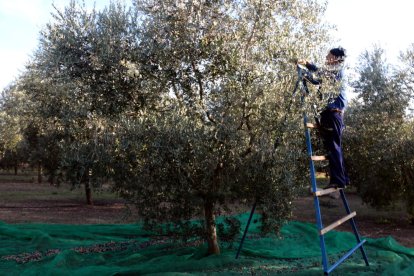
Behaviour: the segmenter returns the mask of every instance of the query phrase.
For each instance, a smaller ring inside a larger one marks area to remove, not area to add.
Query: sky
[[[347,49],[348,57],[348,62],[350,66],[354,66],[360,54],[366,50],[372,49],[375,44],[381,46],[386,52],[387,61],[393,63],[397,63],[398,58],[400,51],[407,50],[410,45],[414,43],[414,34],[412,30],[413,21],[414,1],[410,0],[329,0],[325,19],[337,26],[336,38],[341,41],[341,46]]]
[[[334,34],[339,41],[341,46],[347,49],[349,67],[354,66],[361,52],[372,48],[374,44],[380,45],[386,52],[388,61],[392,62],[396,61],[400,51],[408,48],[410,44],[414,43],[414,36],[412,30],[412,19],[414,8],[414,0],[328,0],[328,5],[325,17],[326,21],[337,26],[337,30]],[[50,14],[53,10],[52,2],[59,8],[69,3],[69,0],[0,0],[0,91],[19,76],[37,45],[40,30],[51,18]],[[95,2],[98,9],[108,5],[111,0],[84,0],[87,7],[93,7]]]
[[[51,14],[54,10],[52,3],[60,10],[71,1],[69,0],[0,0],[0,92],[11,82],[17,78],[24,68],[25,65],[36,48],[38,44],[39,33],[43,26],[51,20]],[[85,4],[88,8],[92,8],[96,2],[96,8],[100,9],[110,4],[110,0],[84,0]]]

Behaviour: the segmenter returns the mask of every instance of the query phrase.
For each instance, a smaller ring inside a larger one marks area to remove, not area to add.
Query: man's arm
[[[319,70],[317,66],[305,60],[298,60],[297,63],[299,65],[304,65],[308,71],[306,72],[304,72],[304,79],[315,85],[320,85],[322,82],[319,72]]]

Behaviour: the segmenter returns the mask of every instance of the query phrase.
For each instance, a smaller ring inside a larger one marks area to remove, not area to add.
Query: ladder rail
[[[361,240],[360,235],[355,222],[354,218],[351,218],[350,222],[355,236],[358,243],[361,243]],[[349,214],[351,211],[347,202],[345,194],[343,190],[341,190],[340,193],[342,201],[343,201],[346,212]],[[367,256],[365,250],[363,246],[361,246],[360,249],[362,255],[365,262],[366,266],[369,266],[369,264]]]
[[[246,225],[242,238],[237,252],[236,255],[235,259],[238,259],[239,256],[245,240],[250,224],[253,216],[255,212],[257,201],[255,201],[252,207],[247,224]]]
[[[313,153],[310,132],[311,128],[315,129],[317,127],[313,124],[309,123],[305,112],[303,113],[304,119],[305,133],[307,148],[307,153],[309,157],[310,173],[312,189],[314,200],[317,224],[319,232],[323,271],[327,275],[335,269],[359,248],[361,252],[366,265],[369,266],[368,259],[363,246],[366,240],[361,240],[360,236],[355,223],[354,217],[356,216],[356,212],[351,212],[345,196],[344,190],[341,188],[336,189],[332,188],[324,190],[318,190],[316,179],[316,173],[314,163],[314,161],[323,161],[329,159],[325,156],[314,156]],[[358,244],[348,252],[334,264],[330,266],[326,248],[324,235],[331,230],[349,220],[350,222]],[[323,225],[319,200],[319,196],[331,193],[339,191],[347,213],[348,215],[324,228]]]
[[[306,128],[308,121],[306,114],[304,113],[303,115],[305,128],[305,132],[308,156],[310,157],[309,160],[311,180],[312,190],[315,194],[317,191],[316,174],[313,160],[312,159],[313,154],[311,141],[310,134],[310,129]],[[322,258],[322,263],[325,272],[328,268],[328,260],[327,251],[325,245],[325,239],[324,235],[319,235]],[[319,231],[323,229],[323,225],[320,207],[319,198],[316,196],[314,196],[314,204],[316,212],[316,218]]]
[[[358,249],[363,248],[363,244],[367,241],[366,240],[362,240],[364,241],[359,242],[355,247],[350,250],[344,255],[335,263],[325,271],[326,273],[327,274],[328,274],[334,270],[336,268],[349,257]]]

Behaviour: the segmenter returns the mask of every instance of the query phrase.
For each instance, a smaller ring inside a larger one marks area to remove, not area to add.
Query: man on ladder
[[[319,69],[314,65],[306,61],[298,61],[298,69],[299,79],[303,79],[302,89],[307,93],[306,81],[318,85],[327,80],[329,93],[328,103],[320,114],[320,122],[316,117],[317,127],[320,131],[328,156],[330,172],[330,184],[322,190],[318,191],[314,165],[314,161],[325,160],[325,156],[314,156],[312,148],[309,128],[314,128],[314,125],[307,123],[307,117],[304,112],[304,124],[307,129],[305,132],[306,137],[308,154],[310,158],[310,173],[316,213],[317,224],[319,232],[323,268],[326,275],[330,273],[358,249],[360,249],[366,265],[370,266],[363,245],[366,241],[361,239],[356,226],[355,220],[356,212],[351,212],[343,189],[350,183],[345,168],[342,150],[342,133],[344,128],[343,119],[343,114],[347,105],[347,100],[345,88],[340,84],[343,76],[343,64],[346,56],[343,48],[332,48],[326,57],[326,65],[324,69]],[[331,266],[327,254],[325,240],[325,234],[342,224],[349,220],[356,238],[357,244]],[[318,197],[330,193],[338,191],[341,197],[346,211],[348,215],[325,227],[323,225],[319,201]],[[338,93],[337,89],[340,93],[332,96],[333,92]],[[331,88],[337,86],[338,89]],[[321,92],[319,86],[319,92],[323,96]]]
[[[346,56],[345,49],[340,47],[331,49],[326,57],[325,68],[320,69],[313,64],[305,60],[299,60],[297,64],[304,65],[311,72],[316,73],[316,76],[308,74],[304,77],[313,84],[318,85],[325,80],[339,85],[339,95],[329,97],[327,105],[320,114],[320,131],[324,145],[328,153],[330,176],[330,184],[325,188],[345,188],[349,183],[349,178],[346,171],[342,149],[342,135],[344,127],[343,116],[348,102],[344,86],[340,84],[343,77],[343,66]]]
[[[336,268],[357,250],[360,249],[366,265],[370,266],[363,245],[366,241],[361,239],[356,226],[354,219],[356,212],[351,212],[343,189],[350,183],[345,169],[341,145],[342,133],[344,128],[343,119],[343,114],[347,105],[346,90],[341,86],[337,89],[332,89],[332,85],[323,85],[330,90],[331,94],[335,93],[336,95],[328,97],[328,104],[320,114],[320,123],[318,119],[316,126],[320,132],[328,153],[330,172],[330,184],[322,190],[318,190],[317,186],[314,161],[321,161],[326,160],[326,156],[317,156],[313,155],[310,133],[310,128],[315,128],[314,124],[308,123],[306,113],[304,112],[304,119],[305,133],[310,165],[310,174],[316,214],[317,225],[319,234],[322,259],[323,271],[327,275]],[[293,95],[298,90],[302,92],[302,101],[309,92],[307,88],[306,82],[318,85],[324,81],[332,82],[333,86],[340,85],[343,75],[343,64],[346,56],[344,48],[335,48],[330,50],[326,58],[326,66],[322,69],[318,69],[315,65],[303,60],[297,61],[298,78]],[[347,252],[337,261],[331,266],[328,257],[325,241],[325,235],[336,227],[349,220],[356,239],[357,244]],[[319,197],[334,192],[338,192],[343,202],[347,214],[348,215],[325,227],[323,225],[319,201]],[[256,201],[253,206],[235,258],[238,258],[256,207]],[[319,87],[319,92],[322,92]]]

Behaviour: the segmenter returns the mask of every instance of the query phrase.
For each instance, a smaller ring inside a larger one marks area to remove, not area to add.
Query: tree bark
[[[93,205],[92,194],[92,190],[90,186],[90,183],[89,182],[85,182],[85,187],[86,201],[87,205]]]
[[[208,250],[208,254],[210,255],[214,254],[219,255],[220,253],[220,249],[218,243],[217,236],[215,219],[214,210],[214,204],[211,200],[207,199],[206,200],[204,206],[205,216],[206,230],[207,236]]]
[[[85,185],[85,192],[87,205],[93,205],[92,194],[91,182],[92,170],[90,169],[89,168],[87,178],[84,185]]]
[[[38,175],[37,179],[39,184],[43,183],[42,182],[42,170],[41,161],[38,161],[38,168],[37,172],[38,170]]]
[[[414,224],[414,203],[412,200],[412,196],[414,195],[414,191],[413,188],[409,188],[407,192],[406,190],[407,195],[406,204],[407,213],[409,214],[410,222],[413,226]],[[405,179],[405,183],[407,187],[412,187],[412,186],[414,182],[414,170],[407,166],[403,166],[402,172]]]

